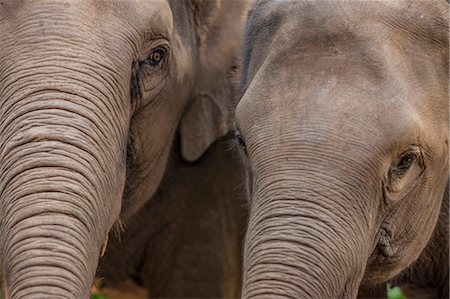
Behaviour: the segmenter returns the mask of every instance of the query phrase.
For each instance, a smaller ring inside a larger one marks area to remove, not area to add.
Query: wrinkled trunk
[[[68,211],[58,214],[51,212],[41,212],[42,214],[30,217],[24,213],[20,216],[11,218],[25,217],[21,221],[13,220],[15,228],[10,228],[5,238],[6,245],[4,259],[6,279],[5,286],[6,298],[88,298],[90,289],[93,281],[99,253],[99,240],[92,236],[82,221]],[[47,210],[56,210],[52,208]]]
[[[53,67],[48,69],[41,68],[38,75],[25,74],[27,85],[19,74],[14,82],[8,82],[8,78],[4,78],[0,91],[0,237],[0,253],[6,298],[88,298],[94,278],[102,243],[120,213],[121,199],[125,181],[126,117],[117,115],[121,112],[126,115],[123,107],[114,107],[112,99],[93,89],[94,76],[90,83],[74,72],[70,73],[64,68]],[[60,77],[65,77],[64,81],[56,87],[40,86],[38,82],[59,82]]]
[[[109,36],[106,43],[99,37],[98,22],[92,22],[92,14],[85,2],[49,1],[29,1],[11,8],[11,22],[6,22],[7,32],[1,39],[0,58],[0,263],[6,298],[88,298],[93,281],[102,244],[119,215],[125,180],[125,164],[128,129],[130,117],[129,84],[131,80],[131,51],[107,46],[122,42]]]
[[[243,289],[243,298],[356,298],[359,284],[363,276],[365,266],[370,250],[368,244],[371,237],[367,229],[367,221],[362,221],[355,208],[349,205],[349,201],[341,196],[347,192],[339,192],[339,188],[327,191],[316,182],[327,182],[309,173],[293,176],[304,180],[295,180],[277,179],[277,175],[267,176],[259,181],[260,186],[266,177],[273,179],[269,187],[265,187],[255,190],[245,248],[245,262]]]

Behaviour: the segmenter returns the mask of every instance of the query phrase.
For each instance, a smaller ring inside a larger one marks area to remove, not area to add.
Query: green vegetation
[[[103,294],[99,292],[95,292],[97,293],[92,293],[91,295],[91,299],[108,299],[108,297],[107,297]]]
[[[91,299],[107,299],[109,298],[104,295],[100,293],[94,293],[91,295]],[[0,299],[2,299],[3,298],[1,293],[0,295]]]
[[[387,298],[390,299],[407,299],[406,295],[404,294],[399,286],[392,287],[391,283],[388,283],[386,287],[387,293]]]
[[[399,286],[392,287],[391,283],[388,283],[386,287],[387,293],[387,299],[407,299],[406,295],[404,294]],[[108,297],[103,294],[99,292],[95,292],[97,293],[92,293],[91,298],[92,299],[108,299]],[[2,295],[0,293],[0,299],[2,299]]]

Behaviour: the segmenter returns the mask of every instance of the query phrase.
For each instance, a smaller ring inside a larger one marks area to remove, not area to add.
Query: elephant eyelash
[[[131,90],[131,97],[134,99],[139,99],[142,95],[141,88],[142,81],[142,77],[145,75],[146,65],[148,65],[153,68],[159,68],[163,67],[164,61],[163,62],[159,64],[154,66],[149,64],[147,61],[147,59],[142,61],[138,59],[133,61],[132,69]]]
[[[235,140],[237,145],[244,151],[246,155],[248,154],[247,149],[247,147],[243,138],[239,130],[237,130],[236,129],[234,138]]]
[[[388,173],[387,180],[386,191],[390,193],[396,193],[400,191],[408,185],[418,181],[424,172],[426,167],[424,161],[423,152],[421,147],[417,145],[411,145],[408,149],[398,156],[396,160],[392,164],[390,168]]]
[[[399,176],[400,177],[404,175],[413,165],[416,161],[416,159],[417,159],[415,155],[411,153],[408,153],[399,159],[395,166],[394,165],[391,169],[391,175]]]
[[[168,48],[164,46],[160,46],[153,49],[146,54],[146,58],[140,63],[142,64],[146,64],[154,68],[159,68],[163,67],[168,55]],[[157,57],[158,59],[155,58]]]
[[[238,141],[238,142],[241,147],[245,152],[246,154],[247,152],[247,147],[242,137],[243,136],[239,136],[237,137]]]
[[[132,64],[132,73],[130,87],[130,96],[134,109],[140,109],[144,96],[147,98],[146,93],[150,93],[154,96],[157,91],[164,85],[165,79],[169,74],[167,72],[170,55],[169,48],[168,46],[158,46],[147,52],[144,56],[134,60]],[[155,59],[154,55],[158,55],[159,59],[156,63]]]
[[[239,133],[237,131],[233,131],[228,134],[225,139],[224,142],[226,146],[227,150],[233,151],[236,150],[242,150],[242,145],[237,137]]]
[[[416,163],[420,165],[421,166],[423,166],[423,158],[421,149],[417,146],[415,146],[402,154],[399,156],[394,165],[391,166],[390,173],[395,176],[400,177],[406,174]]]

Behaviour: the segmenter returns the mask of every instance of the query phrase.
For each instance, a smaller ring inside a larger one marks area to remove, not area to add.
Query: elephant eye
[[[407,154],[409,155],[404,156],[395,167],[395,170],[398,172],[405,172],[410,168],[413,163],[415,159],[415,155],[411,154]]]
[[[236,131],[236,135],[237,141],[239,145],[244,151],[247,155],[247,148],[244,140],[242,136],[239,131]]]
[[[401,175],[407,172],[411,167],[415,161],[416,160],[416,156],[415,153],[408,153],[404,155],[398,160],[398,162],[392,167],[391,171],[396,174],[399,175]]]
[[[388,176],[387,185],[387,191],[394,193],[398,192],[408,185],[418,181],[424,171],[426,167],[424,162],[423,151],[421,147],[417,145],[410,145],[408,149],[401,154],[391,165]]]
[[[147,63],[153,66],[156,66],[160,64],[164,59],[167,53],[167,51],[166,49],[162,47],[159,47],[154,49],[147,55],[149,56],[145,59],[145,63]]]

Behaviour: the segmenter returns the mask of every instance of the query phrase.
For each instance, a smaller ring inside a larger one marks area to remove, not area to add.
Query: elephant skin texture
[[[448,299],[448,134],[448,64],[448,4],[445,0],[427,1],[312,1],[292,0],[280,1],[260,0],[250,12],[246,27],[242,90],[242,95],[236,109],[236,125],[243,155],[247,156],[252,178],[252,192],[244,255],[243,298],[348,298],[385,296],[385,284],[389,281],[404,285],[405,291],[428,292],[431,297]],[[408,293],[411,298],[423,295]]]
[[[241,33],[249,1],[195,0],[108,1],[68,0],[2,0],[0,4],[0,271],[5,298],[89,298],[100,255],[104,254],[111,229],[132,223],[133,216],[155,196],[165,174],[175,135],[179,132],[180,156],[187,162],[198,161],[214,141],[228,134],[233,125],[232,112],[235,74],[239,64]],[[212,276],[225,279],[222,264],[217,263],[212,271],[219,271]],[[225,198],[211,198],[211,208],[220,209]],[[223,222],[211,223],[211,232],[227,227]],[[213,296],[219,292],[212,287],[197,295],[205,297],[211,289]],[[182,201],[185,194],[180,191],[177,200]],[[216,281],[217,288],[222,288],[224,281]],[[174,211],[160,211],[173,216]],[[242,215],[236,214],[236,225]],[[199,268],[206,261],[205,257],[199,263]],[[232,212],[224,206],[224,214]]]

